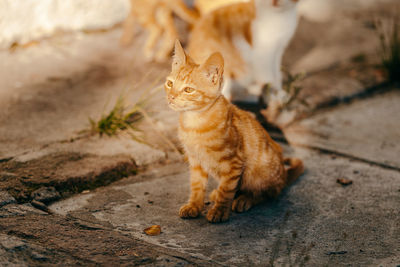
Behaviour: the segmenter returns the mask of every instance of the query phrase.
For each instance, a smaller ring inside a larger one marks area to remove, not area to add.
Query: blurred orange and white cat
[[[214,203],[206,217],[209,222],[220,222],[228,220],[231,210],[238,212],[243,212],[267,198],[277,196],[284,187],[301,175],[304,169],[301,160],[293,158],[284,160],[281,147],[273,141],[265,130],[251,114],[238,108],[229,102],[221,93],[223,82],[224,60],[219,52],[213,53],[200,65],[185,53],[178,40],[175,45],[175,53],[172,65],[172,70],[165,83],[165,87],[169,106],[180,114],[179,136],[189,161],[190,167],[191,194],[188,203],[181,207],[179,215],[183,218],[197,217],[204,207],[204,196],[209,174],[219,181],[219,187],[211,193],[210,198]],[[289,169],[285,168],[286,163],[290,164]]]
[[[273,108],[269,109],[277,111],[287,98],[287,94],[282,88],[282,82],[281,63],[283,54],[297,27],[298,20],[297,15],[296,0],[251,0],[247,1],[239,1],[213,8],[201,17],[195,24],[190,35],[188,50],[196,62],[203,62],[212,52],[219,52],[225,57],[225,85],[222,93],[229,99],[256,102],[267,84],[271,88],[270,93],[265,101]],[[232,95],[232,87],[236,90],[247,90],[248,99],[236,99]],[[276,116],[273,111],[270,118]]]
[[[174,41],[179,37],[174,22],[174,14],[190,24],[194,24],[198,17],[198,15],[195,11],[188,8],[182,0],[130,0],[131,7],[130,12],[124,23],[124,27],[123,34],[120,40],[121,45],[127,45],[131,43],[134,35],[134,28],[137,21],[148,33],[148,37],[144,47],[144,51],[146,58],[150,60],[163,61],[168,60],[174,45]],[[155,54],[155,47],[159,45],[157,52]]]
[[[178,37],[173,18],[174,13],[194,26],[190,35],[188,49],[193,58],[197,61],[202,62],[213,52],[219,52],[225,57],[225,85],[222,93],[229,99],[252,102],[257,102],[268,84],[269,91],[264,100],[269,106],[267,114],[270,121],[274,120],[284,102],[288,100],[288,95],[282,88],[282,81],[281,64],[283,54],[296,29],[298,23],[296,0],[194,0],[194,5],[198,13],[188,8],[182,0],[131,0],[131,12],[125,22],[124,33],[121,39],[121,43],[128,43],[132,38],[134,21],[138,21],[150,34],[145,45],[145,54],[147,58],[162,61],[167,59],[173,47],[173,41]],[[159,45],[158,53],[154,54],[154,48],[162,35],[163,37]],[[243,97],[240,91],[247,91],[247,98]],[[240,98],[235,98],[238,91]]]
[[[194,6],[201,16],[203,16],[207,14],[216,9],[229,5],[239,3],[251,2],[251,0],[194,0]]]

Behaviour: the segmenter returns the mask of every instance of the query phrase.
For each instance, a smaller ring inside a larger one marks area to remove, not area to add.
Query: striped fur
[[[246,211],[266,198],[277,196],[286,185],[298,177],[303,171],[303,163],[297,159],[283,159],[281,147],[273,141],[265,130],[254,118],[251,114],[238,108],[227,100],[221,93],[224,64],[221,54],[215,52],[201,65],[196,64],[184,51],[178,40],[175,45],[175,55],[172,65],[172,72],[167,78],[165,85],[169,106],[180,113],[179,137],[183,145],[190,164],[191,195],[188,203],[180,209],[180,216],[184,218],[197,217],[203,209],[206,184],[209,175],[219,180],[219,186],[213,192],[210,197],[214,204],[207,214],[207,220],[211,222],[220,222],[228,220],[231,210],[238,212]],[[285,168],[284,163],[291,163],[289,169]]]

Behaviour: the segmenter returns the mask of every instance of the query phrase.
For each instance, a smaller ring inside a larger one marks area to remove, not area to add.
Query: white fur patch
[[[298,23],[297,10],[297,5],[290,0],[280,0],[278,7],[272,6],[272,1],[256,0],[256,18],[253,22],[252,26],[253,46],[248,45],[244,38],[239,38],[235,39],[235,45],[240,51],[242,56],[247,64],[248,71],[245,76],[240,78],[237,82],[243,87],[247,88],[250,95],[260,96],[263,88],[266,84],[270,84],[278,93],[277,95],[284,95],[282,88],[282,76],[281,69],[282,57],[285,50],[295,32]],[[231,95],[230,90],[225,86],[223,91],[225,95]]]

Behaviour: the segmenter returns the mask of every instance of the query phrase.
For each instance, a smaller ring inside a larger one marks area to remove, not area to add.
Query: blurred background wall
[[[0,0],[0,48],[6,48],[15,43],[24,43],[50,35],[57,30],[62,30],[69,31],[87,29],[101,29],[108,28],[124,20],[129,10],[129,0]]]

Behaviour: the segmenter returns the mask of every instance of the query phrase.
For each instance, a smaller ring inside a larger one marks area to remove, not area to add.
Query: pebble
[[[4,191],[0,191],[0,207],[4,206],[8,204],[16,203],[16,202],[15,198],[8,193],[9,192]]]
[[[31,193],[31,197],[35,200],[43,203],[46,204],[53,201],[57,200],[61,198],[60,194],[58,193],[54,187],[42,187],[36,190]]]

